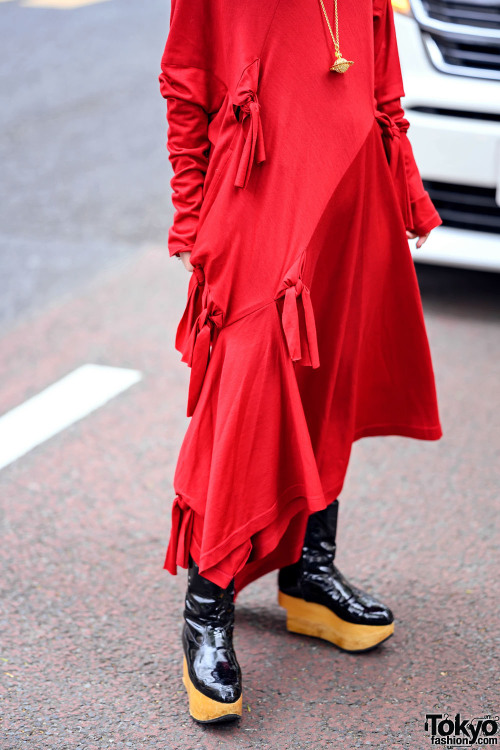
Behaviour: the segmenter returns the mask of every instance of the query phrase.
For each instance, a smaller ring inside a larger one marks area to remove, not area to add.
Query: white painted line
[[[108,0],[23,0],[20,4],[21,6],[30,8],[65,9],[73,9],[95,4],[99,4]]]
[[[136,370],[91,364],[87,364],[78,368],[31,398],[0,417],[0,470],[77,421],[103,405],[108,401],[143,378],[142,373]]]

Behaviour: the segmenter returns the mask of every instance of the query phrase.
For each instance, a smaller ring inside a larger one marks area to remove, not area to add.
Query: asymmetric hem
[[[189,280],[186,306],[177,329],[175,345],[190,370],[187,412],[190,419],[175,470],[171,533],[164,566],[173,575],[193,557],[205,577],[224,588],[234,577],[236,594],[252,581],[299,558],[308,515],[329,505],[342,491],[353,442],[368,436],[397,435],[433,441],[442,436],[431,356],[416,274],[405,229],[422,233],[442,223],[420,179],[407,133],[409,124],[400,105],[403,89],[390,0],[364,0],[342,7],[343,49],[356,49],[356,62],[344,76],[328,72],[331,52],[319,4],[313,1],[229,4],[221,0],[173,0],[169,38],[162,61],[161,87],[168,104],[170,157],[175,171],[172,183],[176,213],[168,236],[171,255],[189,248],[194,271]]]

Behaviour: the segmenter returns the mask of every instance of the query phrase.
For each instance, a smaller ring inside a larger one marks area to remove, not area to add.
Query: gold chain
[[[335,17],[336,37],[334,36],[329,19],[327,13],[323,0],[320,1],[330,33],[332,37],[336,52],[335,51],[336,57],[341,57],[339,46],[339,42],[338,23],[338,19],[337,0],[335,0]]]
[[[332,29],[327,13],[323,0],[320,0],[321,6],[334,44],[336,61],[330,66],[329,70],[334,72],[343,73],[353,64],[353,61],[346,60],[342,55],[340,51],[339,44],[338,17],[337,0],[335,0],[335,25],[336,33],[334,36]]]

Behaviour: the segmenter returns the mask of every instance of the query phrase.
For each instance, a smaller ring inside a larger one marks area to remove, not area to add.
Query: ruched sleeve
[[[214,70],[216,62],[216,34],[211,35],[210,31],[214,24],[211,10],[212,4],[202,0],[173,0],[171,7],[170,28],[161,61],[160,92],[167,102],[167,148],[173,172],[170,182],[174,215],[168,234],[168,247],[170,256],[176,255],[181,251],[190,251],[195,243],[199,216],[203,198],[203,185],[209,161],[211,144],[208,135],[208,127],[211,120],[220,108],[226,92],[224,83]]]
[[[420,236],[425,234],[443,222],[423,184],[415,159],[411,143],[407,132],[410,126],[401,103],[401,98],[405,96],[395,29],[394,14],[390,0],[374,0],[374,18],[375,89],[374,93],[377,109],[389,117],[399,130],[401,154],[404,162],[408,195],[410,206],[410,219],[406,224],[406,228]]]

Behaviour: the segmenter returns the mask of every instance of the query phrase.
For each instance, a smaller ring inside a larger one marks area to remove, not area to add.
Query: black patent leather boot
[[[185,600],[184,621],[182,633],[182,641],[184,653],[183,668],[183,682],[188,694],[190,715],[197,721],[203,723],[210,723],[234,720],[242,715],[242,698],[241,671],[233,647],[234,609],[234,579],[225,590],[200,575],[198,565],[189,557],[188,584]]]
[[[369,650],[377,646],[391,636],[394,630],[393,614],[388,608],[369,594],[350,584],[334,564],[336,548],[336,534],[339,502],[336,500],[325,509],[309,515],[301,556],[297,562],[280,570],[278,576],[278,601],[287,611],[287,630],[321,638],[329,641],[345,651],[356,652]]]

